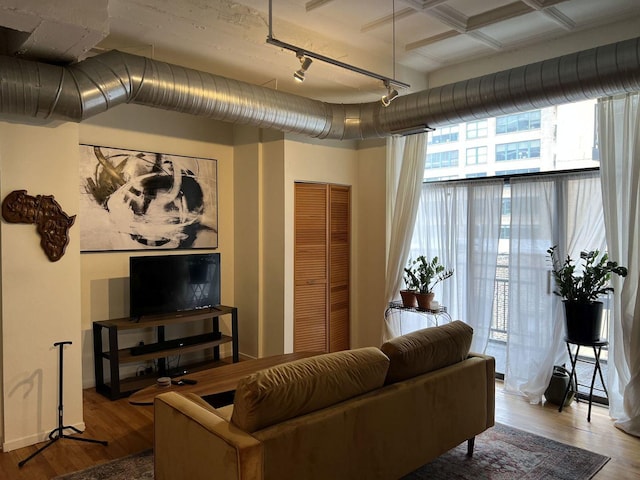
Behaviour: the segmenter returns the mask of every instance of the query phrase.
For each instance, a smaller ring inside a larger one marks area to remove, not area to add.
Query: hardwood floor
[[[147,449],[152,447],[153,431],[153,407],[131,406],[126,399],[111,401],[89,389],[84,391],[85,421],[87,428],[84,437],[109,441],[108,447],[65,439],[60,440],[19,468],[18,463],[36,450],[38,446],[32,446],[6,453],[0,453],[0,480],[48,480],[57,475],[74,471]],[[596,476],[595,480],[620,480],[640,478],[640,439],[626,434],[614,427],[605,408],[593,406],[591,424],[586,421],[587,407],[586,403],[574,404],[560,413],[554,405],[530,405],[521,397],[503,393],[502,381],[496,383],[496,421],[549,438],[606,455],[612,458]]]

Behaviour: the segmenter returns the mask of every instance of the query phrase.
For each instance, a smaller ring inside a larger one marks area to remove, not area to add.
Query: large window
[[[454,167],[458,166],[458,149],[449,151],[427,154],[426,168],[433,169],[437,168]]]
[[[487,162],[488,150],[486,146],[482,146],[476,147],[467,148],[466,155],[466,164],[471,165],[486,164]]]
[[[424,177],[426,181],[443,181],[442,171],[436,170],[444,167],[449,167],[445,174],[460,179],[508,174],[580,169],[598,167],[599,161],[595,124],[595,99],[580,102],[514,114],[440,127],[430,134]],[[518,165],[507,165],[503,162],[513,162]],[[454,149],[458,151],[457,157],[452,153]]]
[[[458,124],[454,126],[450,126],[439,128],[438,130],[428,137],[428,144],[439,144],[444,143],[457,142],[459,137],[459,129]]]
[[[466,135],[467,139],[472,139],[483,138],[487,137],[488,133],[488,120],[480,120],[478,121],[470,122],[466,124]]]
[[[530,141],[525,141],[501,144],[496,145],[496,161],[498,162],[502,161],[519,160],[533,158],[540,158],[540,140],[528,140]]]
[[[541,127],[541,110],[535,110],[533,111],[498,117],[496,119],[496,134],[510,133],[538,129]]]

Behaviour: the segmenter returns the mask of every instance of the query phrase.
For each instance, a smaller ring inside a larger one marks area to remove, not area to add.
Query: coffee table
[[[154,385],[145,388],[133,393],[129,398],[129,403],[133,405],[153,405],[155,396],[162,393],[173,391],[184,393],[190,392],[204,397],[219,394],[235,391],[238,382],[246,376],[261,370],[291,361],[319,355],[323,352],[297,352],[293,353],[272,356],[256,359],[252,359],[191,373],[174,379],[178,381],[182,378],[187,378],[198,382],[192,385],[188,384],[164,386]]]

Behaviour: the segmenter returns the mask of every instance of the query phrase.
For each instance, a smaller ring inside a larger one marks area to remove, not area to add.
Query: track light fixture
[[[305,54],[298,53],[297,56],[302,66],[293,74],[295,80],[302,83],[305,79],[305,74],[312,62],[312,59],[304,55]]]
[[[301,68],[294,73],[295,80],[300,82],[304,81],[306,71],[312,63],[312,58],[350,71],[383,81],[387,88],[391,85],[401,88],[410,88],[409,84],[398,80],[375,73],[311,51],[302,48],[279,40],[273,36],[272,7],[272,0],[269,0],[268,25],[269,30],[266,42],[272,45],[295,52],[301,63]],[[389,101],[399,94],[396,90],[389,90],[388,95]],[[395,52],[394,54],[394,76],[395,74]]]
[[[393,100],[398,96],[398,91],[392,88],[388,82],[384,82],[387,89],[387,94],[383,96],[382,95],[381,102],[384,107],[388,107]]]

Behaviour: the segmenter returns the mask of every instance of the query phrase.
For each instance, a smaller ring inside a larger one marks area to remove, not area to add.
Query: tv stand
[[[221,305],[212,308],[177,312],[170,314],[118,319],[93,322],[94,360],[96,391],[113,400],[124,397],[135,391],[155,383],[158,377],[169,376],[166,361],[167,357],[198,351],[212,349],[213,359],[195,364],[181,365],[179,370],[191,372],[214,367],[220,364],[220,345],[231,342],[233,363],[239,362],[237,307]],[[207,320],[211,320],[211,331],[203,334],[173,339],[165,339],[165,326]],[[120,348],[118,344],[118,333],[123,331],[154,328],[156,332],[156,342],[127,348]],[[120,378],[120,366],[129,363],[137,363],[158,359],[158,371],[148,375]],[[219,327],[219,316],[231,314],[231,336],[222,334]],[[107,330],[108,349],[103,352],[103,332]],[[105,362],[109,368],[109,379],[105,378]]]

